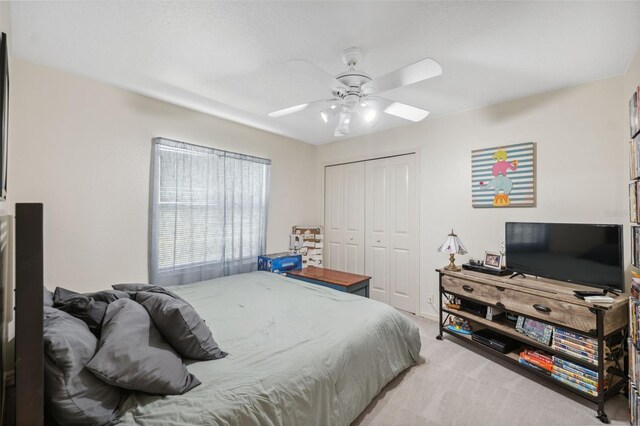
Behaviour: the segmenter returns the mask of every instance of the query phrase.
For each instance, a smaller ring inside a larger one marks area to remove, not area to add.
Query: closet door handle
[[[474,288],[468,285],[463,285],[462,288],[467,292],[472,293],[474,290]]]
[[[544,305],[539,304],[535,304],[534,303],[533,308],[540,312],[549,313],[551,312],[551,308],[548,307]]]

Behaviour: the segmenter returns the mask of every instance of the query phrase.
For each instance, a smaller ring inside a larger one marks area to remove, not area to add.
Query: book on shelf
[[[592,344],[580,344],[570,340],[561,338],[559,335],[558,337],[554,337],[554,341],[566,347],[570,348],[574,350],[578,353],[584,352],[589,354],[592,356],[597,357],[598,353],[597,347],[594,348]]]
[[[584,380],[573,377],[566,374],[556,369],[552,371],[553,372],[551,373],[563,378],[565,381],[569,381],[578,385],[585,389],[588,389],[592,391],[597,392],[597,385],[594,385]]]
[[[591,389],[589,389],[583,386],[570,381],[562,377],[555,373],[551,373],[551,377],[572,387],[580,390],[581,391],[593,396],[597,396],[597,392]]]
[[[569,336],[557,333],[555,333],[554,337],[563,341],[567,343],[571,343],[573,345],[577,345],[582,348],[586,348],[593,351],[597,353],[598,348],[597,344],[579,340]]]
[[[640,414],[639,410],[640,404],[640,396],[636,384],[629,382],[629,393],[628,400],[629,398],[630,420],[630,425],[637,425],[640,418]]]
[[[553,365],[553,364],[545,362],[537,358],[533,357],[530,356],[524,353],[520,353],[520,358],[531,364],[535,365],[543,369],[548,371],[552,371]]]
[[[588,368],[582,366],[566,360],[558,356],[553,356],[553,364],[566,369],[580,373],[586,377],[592,378],[595,381],[597,381],[598,375],[597,371],[592,370]]]
[[[551,372],[527,361],[521,357],[519,357],[519,363],[526,366],[527,367],[549,376],[551,375]]]
[[[640,294],[640,278],[633,277],[631,282],[630,289],[631,293],[634,298],[638,298]]]
[[[635,267],[640,267],[640,226],[631,226],[631,255],[632,265]],[[638,223],[640,220],[640,213],[637,212],[640,208],[640,182],[635,180],[636,190],[636,194],[634,202],[635,202],[636,208],[636,219],[634,223]]]
[[[640,363],[640,351],[634,349],[631,339],[629,339],[629,352],[628,356],[629,362],[629,380],[635,384],[640,383],[640,372],[638,366]]]
[[[597,381],[589,377],[569,370],[558,366],[554,364],[552,371],[570,377],[575,380],[588,384],[597,388]]]
[[[530,357],[535,358],[541,361],[542,362],[551,364],[553,360],[553,356],[550,354],[546,352],[537,349],[529,348],[525,348],[521,353],[521,354],[525,354]]]
[[[598,358],[592,354],[582,351],[578,351],[572,348],[566,346],[556,341],[554,341],[552,345],[553,349],[559,352],[573,357],[591,364],[597,364]]]
[[[570,337],[577,340],[577,341],[582,342],[590,343],[597,346],[598,342],[597,343],[597,339],[578,334],[562,328],[556,326],[554,332],[554,334],[559,334]]]

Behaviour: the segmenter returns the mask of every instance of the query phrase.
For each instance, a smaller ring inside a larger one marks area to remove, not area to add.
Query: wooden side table
[[[369,287],[370,277],[323,268],[310,266],[300,270],[287,272],[286,276],[290,278],[297,279],[307,282],[320,285],[351,294],[356,294],[364,297],[369,298]]]

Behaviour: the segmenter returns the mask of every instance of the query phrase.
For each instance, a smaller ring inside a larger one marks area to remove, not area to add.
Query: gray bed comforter
[[[192,304],[212,330],[221,347],[231,355],[219,360],[187,362],[189,370],[201,381],[201,385],[183,395],[162,397],[133,393],[123,404],[121,421],[126,424],[155,425],[349,425],[389,381],[418,360],[421,343],[417,326],[405,316],[385,304],[265,272],[254,272],[171,288],[180,296]]]

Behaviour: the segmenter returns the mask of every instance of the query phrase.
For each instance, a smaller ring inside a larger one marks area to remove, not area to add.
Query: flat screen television
[[[525,274],[611,290],[624,291],[623,242],[621,225],[506,222],[506,264],[508,269]]]

